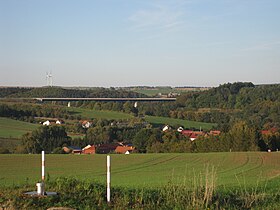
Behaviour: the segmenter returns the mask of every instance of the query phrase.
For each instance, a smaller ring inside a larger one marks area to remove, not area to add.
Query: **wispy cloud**
[[[183,25],[184,23],[184,12],[182,8],[184,1],[172,1],[172,4],[169,3],[169,4],[165,1],[161,1],[156,3],[149,5],[149,7],[144,9],[140,9],[138,10],[128,18],[129,20],[132,24],[131,28],[137,30],[144,30],[142,31],[149,30],[160,30],[165,31],[177,29]]]

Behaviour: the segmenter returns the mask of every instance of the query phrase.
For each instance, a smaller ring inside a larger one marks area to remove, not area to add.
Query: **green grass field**
[[[39,124],[34,124],[7,118],[0,117],[0,138],[5,138],[9,139],[16,138],[20,138],[24,134],[32,131],[39,127]],[[163,125],[167,124],[173,126],[177,125],[181,125],[187,128],[193,127],[197,129],[201,128],[206,130],[210,130],[215,124],[211,123],[207,123],[191,121],[171,118],[165,117],[149,116],[145,116],[145,120],[146,120],[150,123],[159,125]],[[133,117],[132,115],[120,112],[108,111],[102,111],[71,107],[70,110],[74,115],[80,115],[84,118],[111,119],[116,119],[114,120],[123,119],[132,119]]]
[[[177,125],[181,125],[187,128],[194,127],[192,128],[200,129],[200,128],[204,129],[209,130],[217,124],[211,123],[207,123],[191,121],[187,120],[177,119],[165,117],[149,116],[145,116],[145,121],[146,119],[149,123],[156,124],[165,125],[167,124],[173,126]],[[108,111],[91,110],[89,109],[77,108],[71,107],[70,110],[74,115],[81,115],[83,119],[84,118],[88,118],[107,119],[117,119],[115,120],[122,119],[130,119],[134,117],[132,115],[120,112]]]
[[[209,130],[215,126],[217,125],[213,123],[206,123],[193,121],[178,119],[171,118],[165,117],[149,116],[145,116],[145,120],[153,124],[163,124],[167,125],[167,124],[172,126],[179,125],[180,125],[186,128],[190,128],[192,127],[198,129]]]
[[[216,172],[217,178],[217,185],[222,186],[239,186],[254,187],[258,183],[262,183],[269,182],[274,190],[278,189],[280,182],[280,153],[250,152],[244,152],[242,153],[202,153],[154,154],[111,155],[112,183],[113,186],[141,187],[156,187],[161,186],[171,180],[178,182],[187,182],[195,177],[198,177],[200,173],[205,173],[207,166],[211,170],[212,166]],[[53,178],[64,176],[74,177],[83,180],[95,180],[105,182],[106,178],[106,155],[46,155],[46,172]],[[21,184],[27,181],[35,184],[41,177],[41,155],[0,155],[0,186],[10,186],[13,184]]]
[[[108,120],[114,119],[118,120],[119,119],[130,119],[134,117],[132,115],[121,112],[110,111],[102,110],[95,110],[80,108],[70,107],[69,110],[71,112],[75,115],[81,115],[83,119],[84,118],[89,118],[106,119],[110,119]]]
[[[34,124],[16,120],[11,119],[7,118],[0,117],[0,137],[5,138],[19,138],[24,134],[31,131],[35,130],[39,125]]]

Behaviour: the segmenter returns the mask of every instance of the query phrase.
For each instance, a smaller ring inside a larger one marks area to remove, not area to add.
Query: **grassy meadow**
[[[111,120],[126,119],[130,119],[134,117],[132,115],[121,112],[112,111],[102,110],[87,109],[83,108],[70,107],[69,110],[73,115],[81,115],[82,118],[86,118],[105,119]]]
[[[76,209],[279,209],[280,203],[280,192],[278,188],[280,183],[280,153],[248,152],[239,153],[169,154],[147,154],[111,155],[111,203],[106,202],[106,155],[46,155],[46,190],[58,192],[58,196],[27,196],[23,193],[36,190],[35,184],[40,181],[41,171],[41,155],[0,155],[0,208],[7,209],[47,209],[51,207],[70,207]]]
[[[187,182],[200,174],[205,173],[206,169],[214,170],[217,185],[222,186],[235,186],[244,185],[248,187],[254,187],[258,181],[259,184],[268,182],[280,184],[280,153],[250,152],[242,152],[238,153],[188,153],[166,154],[151,154],[111,155],[112,186],[131,187],[141,188],[144,187],[158,187],[168,183],[171,180],[176,183]],[[46,173],[48,173],[51,179],[63,176],[72,177],[82,180],[93,180],[101,182],[106,182],[106,155],[56,155],[50,154],[46,156]],[[34,183],[40,179],[41,167],[41,155],[0,155],[0,186],[10,186],[14,184],[24,184],[28,179],[28,182]]]
[[[145,116],[145,120],[153,124],[168,125],[166,124],[173,126],[180,125],[186,128],[194,128],[198,129],[209,130],[215,126],[217,125],[214,123],[208,123],[192,121],[179,119],[171,118],[167,117],[149,116]]]
[[[0,117],[0,138],[10,138],[8,139],[16,138],[20,138],[24,134],[32,131],[39,127],[40,125],[7,118]],[[187,128],[191,128],[209,130],[216,125],[213,123],[207,123],[191,121],[187,120],[177,119],[165,117],[149,116],[145,116],[146,121],[152,124],[159,125],[163,125],[167,124],[172,126],[181,125]],[[130,119],[134,117],[132,115],[120,112],[106,111],[102,111],[86,109],[78,108],[71,108],[71,112],[75,115],[80,115],[84,118],[110,119],[116,119],[114,120],[123,119]]]
[[[5,138],[19,138],[24,134],[28,132],[30,132],[36,129],[39,125],[34,124],[17,120],[12,120],[14,119],[0,117],[0,137]]]
[[[206,123],[193,121],[178,119],[166,117],[151,116],[145,115],[145,120],[150,123],[160,125],[165,125],[167,124],[173,126],[177,125],[181,125],[187,128],[192,128],[209,130],[217,124],[213,123]],[[116,120],[121,119],[129,119],[133,118],[133,116],[129,114],[121,112],[110,111],[100,110],[95,110],[80,108],[71,107],[70,110],[74,115],[81,115],[83,119],[84,118],[88,118],[107,119],[109,120],[114,119]]]

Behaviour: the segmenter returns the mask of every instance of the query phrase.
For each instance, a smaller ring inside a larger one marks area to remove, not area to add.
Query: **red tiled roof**
[[[263,130],[262,129],[261,134],[266,135],[270,133],[272,133],[268,130]]]
[[[82,149],[84,150],[82,150],[84,154],[95,154],[96,152],[96,148],[93,144],[92,146],[89,145],[84,148]]]
[[[278,130],[278,128],[273,127],[273,128],[266,130],[261,130],[261,134],[265,135],[272,134],[276,133]]]
[[[202,135],[205,133],[201,131],[184,130],[181,132],[181,133],[186,136],[188,136],[191,140],[192,138],[192,140],[197,138],[197,137]]]
[[[132,146],[117,146],[117,148],[115,150],[116,153],[122,153],[123,154],[127,152],[128,151],[133,151],[135,148]]]
[[[102,144],[98,146],[98,149],[99,153],[105,154],[109,153],[113,151],[115,151],[115,150],[119,144],[117,143],[110,143],[106,144]]]
[[[220,135],[221,131],[215,130],[211,131],[210,130],[210,135]]]

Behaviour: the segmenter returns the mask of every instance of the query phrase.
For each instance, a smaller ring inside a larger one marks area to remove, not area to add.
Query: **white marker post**
[[[107,202],[110,202],[110,157],[108,154],[107,159]]]
[[[41,188],[42,186],[41,195],[44,195],[45,193],[44,188],[45,174],[45,153],[46,152],[42,151],[42,184]]]
[[[42,169],[42,181],[40,183],[36,183],[37,189],[37,194],[40,195],[44,195],[45,193],[44,188],[45,172],[45,154],[43,150],[42,152],[42,161],[41,165]]]
[[[44,182],[45,178],[45,153],[46,152],[42,151],[42,182]]]

